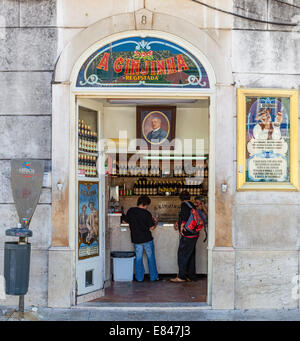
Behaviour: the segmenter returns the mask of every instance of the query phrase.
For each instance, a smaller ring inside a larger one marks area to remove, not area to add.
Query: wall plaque
[[[238,174],[237,188],[240,190],[249,189],[261,189],[298,190],[298,118],[297,111],[298,107],[297,103],[298,93],[294,90],[283,90],[245,89],[238,89],[237,97],[238,105],[238,112],[237,114],[238,126],[237,168]]]

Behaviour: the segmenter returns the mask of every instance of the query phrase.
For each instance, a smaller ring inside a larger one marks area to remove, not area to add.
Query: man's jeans
[[[150,281],[154,281],[158,278],[158,274],[156,264],[155,253],[154,248],[154,244],[153,239],[152,241],[140,244],[134,244],[134,247],[136,255],[136,269],[135,276],[136,280],[140,282],[143,281],[145,271],[143,261],[143,251],[145,250],[147,257],[150,276]]]

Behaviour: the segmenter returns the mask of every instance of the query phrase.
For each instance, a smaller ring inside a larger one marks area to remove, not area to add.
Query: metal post
[[[20,295],[19,298],[19,312],[25,313],[24,312],[24,305],[25,307],[24,300],[24,295]]]

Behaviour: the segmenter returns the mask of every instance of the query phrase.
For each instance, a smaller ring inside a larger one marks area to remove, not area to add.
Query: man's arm
[[[154,225],[149,228],[150,231],[152,231],[156,228],[158,223],[158,219],[156,218],[152,218],[153,222],[154,220]]]

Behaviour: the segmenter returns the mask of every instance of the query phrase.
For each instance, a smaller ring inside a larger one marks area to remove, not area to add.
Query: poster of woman
[[[98,183],[90,182],[84,182],[80,181],[78,189],[78,214],[79,212],[78,221],[78,255],[79,259],[83,259],[99,255],[99,200]]]

